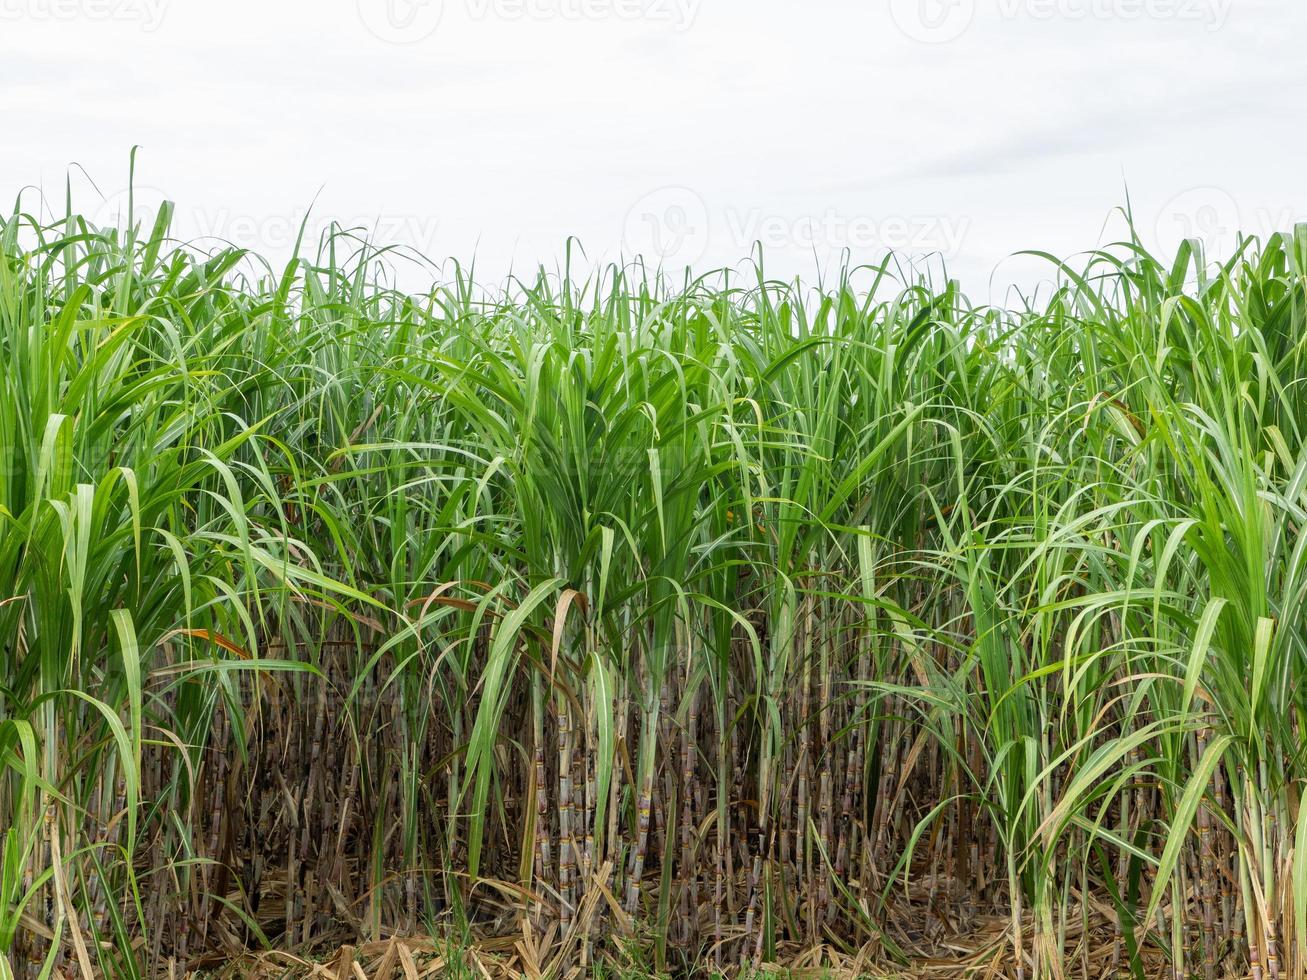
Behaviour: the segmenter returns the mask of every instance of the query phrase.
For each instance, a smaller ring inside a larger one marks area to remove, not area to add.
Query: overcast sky
[[[141,200],[175,200],[179,236],[223,238],[281,258],[311,203],[311,228],[333,217],[441,258],[475,259],[484,278],[559,263],[569,234],[597,261],[639,251],[672,267],[734,265],[761,239],[770,273],[815,275],[848,248],[856,262],[876,261],[891,247],[910,257],[938,254],[975,295],[1038,275],[1034,260],[1008,257],[1024,248],[1069,255],[1121,237],[1127,189],[1144,242],[1167,249],[1188,233],[1226,250],[1237,227],[1261,234],[1306,218],[1307,3],[1302,0],[442,0],[0,0],[0,190],[33,211],[42,192],[59,209],[70,172],[77,206],[110,219],[124,205],[129,147],[140,143],[137,180]]]

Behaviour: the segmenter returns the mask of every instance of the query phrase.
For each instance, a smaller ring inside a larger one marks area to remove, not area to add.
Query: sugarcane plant
[[[60,215],[15,208],[0,226],[0,962],[2,976],[158,976],[205,969],[254,949],[309,955],[395,936],[438,936],[513,952],[513,970],[558,977],[611,968],[744,974],[773,963],[856,972],[904,970],[922,958],[1024,978],[1089,975],[1293,978],[1307,969],[1307,815],[1302,808],[1307,640],[1307,226],[1251,241],[1216,263],[1190,242],[1163,262],[1132,233],[1072,265],[1049,259],[1049,283],[1017,309],[974,306],[953,280],[903,270],[892,257],[813,286],[735,271],[673,279],[636,261],[580,274],[565,266],[490,290],[459,266],[420,294],[396,287],[392,251],[335,225],[279,268],[235,247],[206,252],[171,238],[168,206],[147,226],[95,227],[68,198]]]

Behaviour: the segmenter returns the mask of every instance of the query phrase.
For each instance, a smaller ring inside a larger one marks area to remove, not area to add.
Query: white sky
[[[1127,186],[1144,242],[1169,250],[1187,229],[1228,250],[1236,226],[1261,234],[1306,218],[1307,3],[1298,0],[304,0],[0,0],[0,192],[34,210],[42,190],[57,210],[70,172],[77,206],[110,218],[122,205],[130,146],[141,144],[137,178],[140,198],[175,200],[180,237],[214,235],[280,258],[314,197],[313,225],[331,218],[375,227],[377,237],[416,245],[433,258],[476,259],[481,279],[560,263],[569,234],[597,261],[640,250],[670,267],[735,265],[762,238],[769,274],[814,276],[848,246],[858,262],[875,261],[892,245],[909,257],[938,252],[978,299],[997,298],[1005,282],[1031,283],[1041,265],[1010,253],[1031,248],[1067,255],[1120,238]]]

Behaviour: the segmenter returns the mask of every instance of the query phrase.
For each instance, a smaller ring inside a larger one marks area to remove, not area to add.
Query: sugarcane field
[[[544,275],[489,288],[461,275],[415,295],[388,288],[380,249],[340,228],[277,270],[234,248],[205,255],[170,242],[166,206],[150,227],[97,228],[73,210],[50,224],[14,211],[1,228],[0,631],[5,647],[0,745],[4,867],[0,946],[6,976],[531,977],[680,975],[1290,977],[1303,975],[1307,813],[1301,804],[1307,578],[1306,228],[1245,244],[1215,268],[1188,249],[1167,265],[1128,240],[1056,268],[1059,286],[1038,308],[973,306],[953,282],[895,281],[893,268],[850,269],[825,286],[728,272],[675,282],[631,264],[578,280]]]
[[[0,0],[0,980],[1307,980],[1307,182],[1307,1],[1236,0]]]

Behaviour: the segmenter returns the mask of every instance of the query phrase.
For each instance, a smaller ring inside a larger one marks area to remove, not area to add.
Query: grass
[[[267,949],[328,958],[342,944],[379,951],[367,968],[407,975],[391,936],[448,936],[508,974],[750,972],[773,965],[881,976],[931,960],[1019,975],[1301,976],[1307,965],[1307,815],[1302,808],[1307,665],[1307,226],[1254,243],[1215,266],[1188,245],[1165,263],[1130,240],[1051,267],[1055,289],[1011,310],[972,306],[954,284],[897,278],[895,265],[848,270],[823,289],[732,272],[671,284],[638,265],[482,288],[460,271],[417,296],[387,286],[393,255],[340,228],[278,270],[236,249],[199,253],[168,239],[168,208],[153,227],[91,228],[70,205],[57,221],[16,210],[0,226],[0,828],[0,975],[147,977],[213,969]]]

